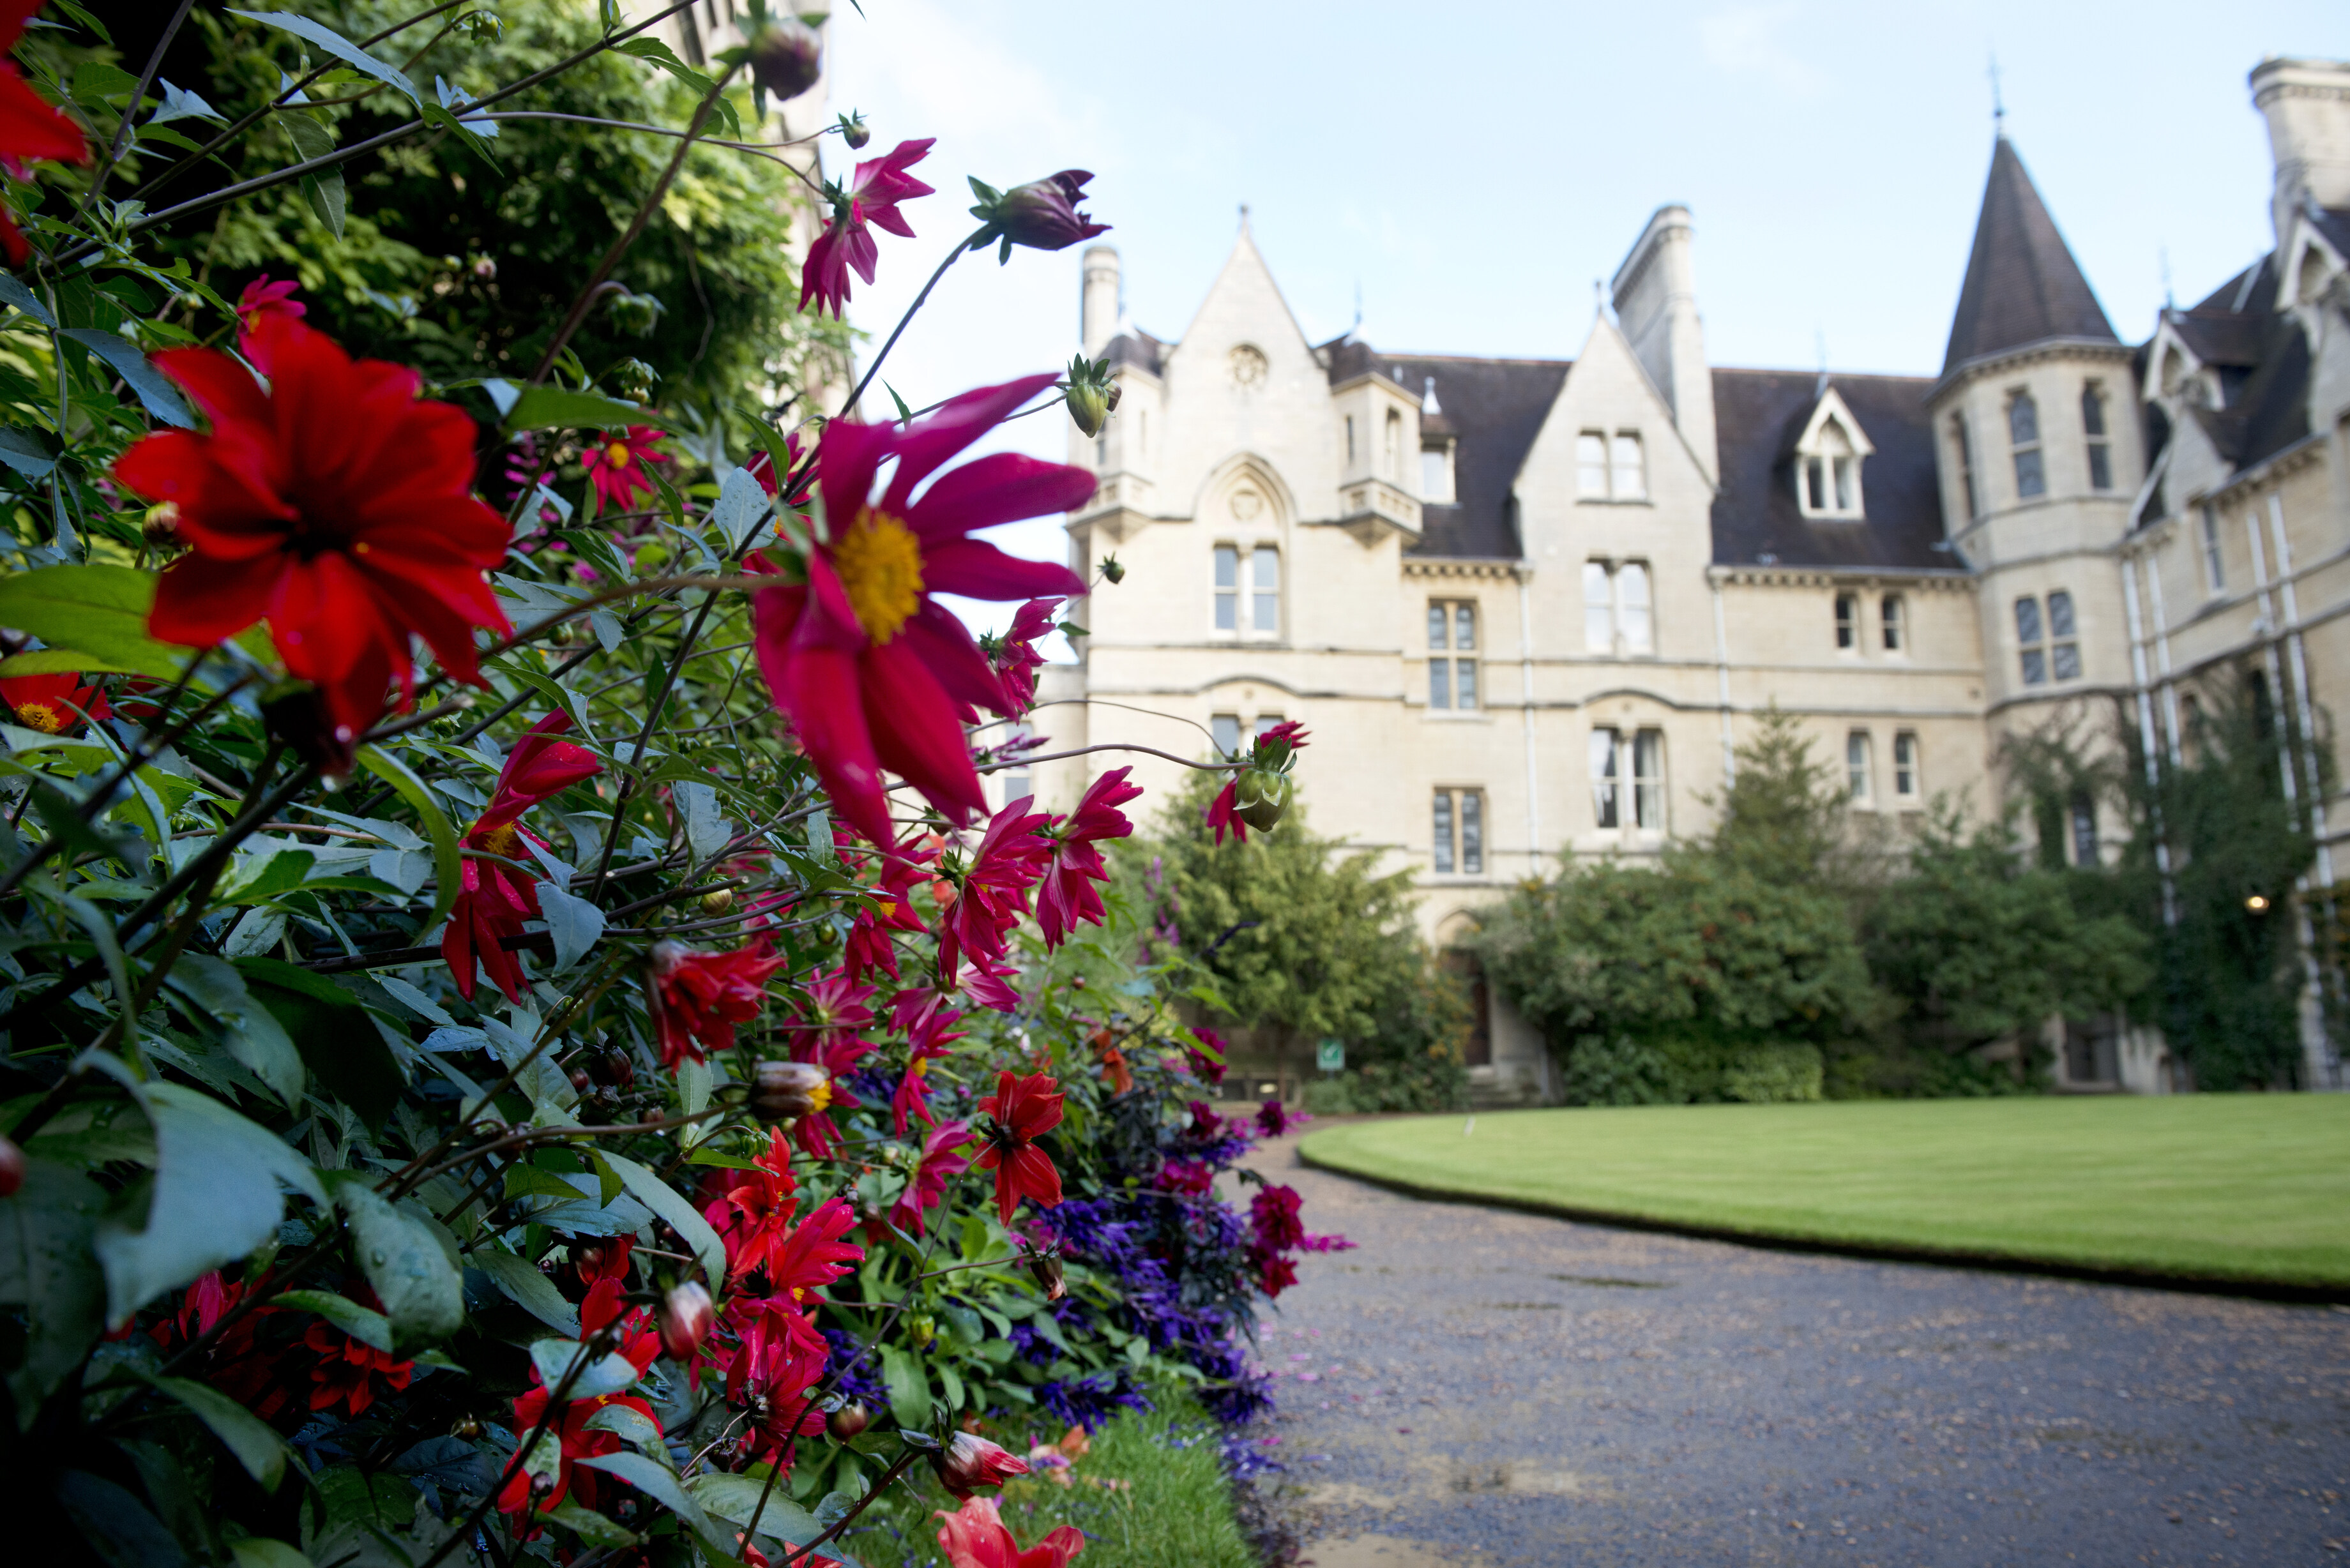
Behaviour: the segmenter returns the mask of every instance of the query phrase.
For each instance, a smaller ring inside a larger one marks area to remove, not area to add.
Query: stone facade
[[[1556,855],[1653,857],[1670,836],[1700,834],[1754,715],[1774,705],[1796,716],[1851,781],[1854,813],[1870,831],[1898,832],[1937,796],[1995,803],[2002,738],[2082,719],[2085,735],[2135,725],[2148,750],[2178,749],[2181,703],[2199,681],[2261,680],[2282,712],[2342,711],[2350,646],[2350,66],[2270,60],[2251,75],[2276,147],[2277,250],[2191,310],[2166,309],[2142,347],[2116,337],[2007,140],[1998,140],[1943,372],[1918,379],[1718,368],[1705,358],[1687,211],[1661,208],[1637,241],[1573,361],[1398,355],[1349,337],[1309,343],[1245,229],[1182,337],[1160,341],[1120,317],[1117,253],[1085,254],[1083,347],[1116,364],[1123,396],[1102,436],[1071,445],[1102,483],[1069,524],[1073,565],[1089,577],[1115,553],[1128,575],[1073,611],[1088,630],[1076,663],[1049,670],[1036,722],[1055,751],[1117,740],[1195,755],[1283,717],[1312,728],[1299,776],[1314,825],[1418,872],[1424,930],[1440,947],[1513,880],[1545,874]],[[2074,1085],[2165,1091],[2176,1079],[2158,1033],[2123,1029],[2059,1058]],[[1496,1000],[1480,1081],[1547,1094],[1552,1072],[1538,1038]],[[1147,756],[1095,755],[1042,765],[1014,785],[1066,806],[1101,769],[1128,762],[1154,792],[1175,786],[1178,769]],[[2292,915],[2329,898],[2348,807],[2318,802],[2324,851]],[[2066,825],[2068,856],[2110,856],[2127,829],[2086,801]],[[2342,1069],[2312,996],[2305,1079],[2339,1087]]]

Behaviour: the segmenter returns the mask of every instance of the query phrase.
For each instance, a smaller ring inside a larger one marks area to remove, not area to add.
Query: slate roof
[[[1102,357],[1113,367],[1130,364],[1156,375],[1161,374],[1168,345],[1139,328],[1125,327],[1105,346]]]
[[[2308,398],[2311,360],[2306,338],[2294,315],[2276,309],[2281,280],[2279,260],[2272,253],[2188,309],[2168,311],[2166,320],[2198,357],[2219,372],[2221,400],[2218,408],[2192,405],[2186,410],[2238,472],[2252,467],[2310,434]]]
[[[1862,469],[1864,520],[1825,521],[1804,518],[1795,495],[1794,445],[1821,396],[1819,374],[1813,371],[1717,369],[1711,372],[1721,482],[1711,513],[1713,559],[1717,565],[1767,565],[1905,571],[1958,571],[1964,568],[1943,545],[1946,537],[1931,427],[1924,402],[1935,381],[1929,378],[1832,375],[1828,379],[1876,449]]]
[[[1997,140],[1970,254],[1947,348],[1943,375],[1978,358],[2051,338],[2120,342],[2009,140],[2002,135]]]
[[[1453,434],[1456,504],[1422,506],[1422,537],[1406,554],[1438,557],[1520,559],[1524,554],[1510,500],[1515,479],[1569,373],[1571,361],[1379,354],[1371,357],[1409,389],[1422,390],[1432,377],[1443,422],[1429,432]],[[1350,343],[1333,350],[1333,380],[1350,379],[1370,367],[1367,358],[1342,377],[1339,366]]]

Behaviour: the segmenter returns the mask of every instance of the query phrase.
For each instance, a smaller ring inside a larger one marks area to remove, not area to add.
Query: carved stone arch
[[[1294,493],[1270,462],[1253,453],[1243,452],[1227,459],[1209,473],[1195,500],[1194,517],[1211,525],[1272,533],[1284,537],[1299,514]]]

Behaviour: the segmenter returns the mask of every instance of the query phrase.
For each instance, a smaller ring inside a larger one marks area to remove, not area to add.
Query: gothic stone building
[[[1082,344],[1116,365],[1123,399],[1098,441],[1074,440],[1071,458],[1099,472],[1097,494],[1068,521],[1073,565],[1087,576],[1114,552],[1128,576],[1074,611],[1088,630],[1076,664],[1050,670],[1038,723],[1057,749],[1117,739],[1196,755],[1284,718],[1312,728],[1299,776],[1314,825],[1417,870],[1425,930],[1441,947],[1515,879],[1547,875],[1558,855],[1652,857],[1670,836],[1700,834],[1755,715],[1773,705],[1797,717],[1847,779],[1852,810],[1876,831],[1897,831],[1939,794],[1996,803],[2002,737],[2094,713],[2134,724],[2147,751],[2178,753],[2185,711],[2199,683],[2256,681],[2282,711],[2350,713],[2350,64],[2270,59],[2251,75],[2274,146],[2274,251],[2189,309],[2165,309],[2140,347],[2118,337],[2009,140],[1998,139],[1940,374],[1919,378],[1716,367],[1706,358],[1687,210],[1660,208],[1633,245],[1574,360],[1398,354],[1352,337],[1309,343],[1245,229],[1182,337],[1160,340],[1121,319],[1117,252],[1085,253]],[[2074,1028],[2057,1054],[2062,1082],[2161,1092],[2178,1081],[2155,1031]],[[1546,1093],[1552,1070],[1535,1034],[1495,998],[1470,1050],[1476,1078]],[[1154,791],[1174,787],[1177,769],[1149,758],[1096,753],[1005,780],[1066,805],[1100,769],[1129,762]],[[2112,855],[2127,828],[2081,797],[2062,827],[2075,862]],[[2345,806],[2316,802],[2324,849],[2300,901],[2330,896]],[[2307,1082],[2339,1087],[2342,1068],[2313,1002],[2304,1024]]]

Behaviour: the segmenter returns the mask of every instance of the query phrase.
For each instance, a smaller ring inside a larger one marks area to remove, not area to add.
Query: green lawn
[[[1055,1525],[1073,1524],[1089,1536],[1082,1568],[1253,1568],[1257,1561],[1235,1518],[1232,1487],[1222,1470],[1216,1425],[1189,1397],[1169,1387],[1154,1393],[1158,1410],[1123,1414],[1092,1437],[1092,1449],[1071,1469],[1074,1483],[1066,1489],[1046,1480],[1022,1479],[1007,1483],[1000,1496],[1001,1517],[1024,1549],[1034,1548]],[[918,1467],[914,1484],[873,1505],[842,1542],[866,1568],[931,1568],[944,1562],[937,1544],[938,1511],[958,1506]],[[1042,1414],[1035,1423],[1035,1438],[1057,1440],[1065,1429]]]
[[[1461,1115],[1368,1121],[1325,1127],[1302,1142],[1307,1163],[1437,1195],[1484,1198],[1574,1214],[1648,1220],[1734,1234],[2290,1286],[2350,1287],[2350,1095],[2210,1095],[1562,1109],[1481,1114],[1466,1136]]]

